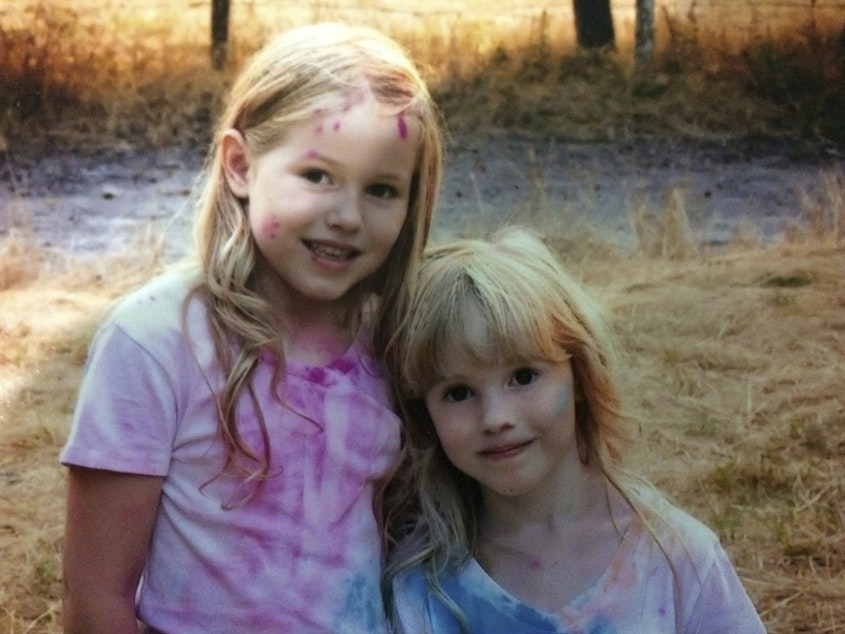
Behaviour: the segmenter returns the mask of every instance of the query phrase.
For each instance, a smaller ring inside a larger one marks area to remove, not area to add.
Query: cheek
[[[385,251],[389,251],[400,235],[406,219],[407,213],[403,208],[393,213],[383,215],[379,218],[374,219],[371,230],[375,239]]]
[[[571,409],[573,402],[573,395],[572,391],[568,386],[564,386],[560,390],[559,394],[557,396],[553,412],[553,416],[558,417],[563,416],[570,407]]]
[[[451,448],[460,446],[463,437],[460,426],[456,424],[455,418],[446,415],[436,407],[434,408],[429,408],[429,414],[432,421],[434,429],[443,447],[447,454],[451,454]]]
[[[281,230],[281,224],[278,219],[270,217],[264,219],[259,228],[259,235],[266,240],[276,240],[280,236]]]

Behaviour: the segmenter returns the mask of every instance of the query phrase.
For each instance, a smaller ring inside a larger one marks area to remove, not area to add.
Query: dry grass
[[[612,311],[629,359],[629,393],[644,419],[644,441],[636,456],[644,471],[678,502],[718,531],[771,632],[845,632],[845,439],[845,399],[841,388],[845,367],[845,245],[826,236],[803,234],[794,240],[763,248],[740,243],[722,250],[624,252],[603,242],[601,235],[574,235],[544,216],[535,217],[576,272]],[[115,255],[92,262],[55,262],[19,238],[4,240],[0,270],[5,281],[0,290],[0,518],[0,632],[59,632],[64,475],[56,457],[64,441],[91,334],[116,297],[149,278],[159,265]],[[37,264],[21,274],[20,257]]]
[[[58,452],[64,441],[90,339],[97,325],[116,297],[150,277],[158,264],[147,259],[138,262],[120,254],[87,262],[61,261],[42,252],[21,236],[0,239],[0,519],[0,632],[60,632],[61,546],[64,519],[63,514],[64,474],[57,461]]]
[[[231,70],[217,74],[207,69],[207,3],[183,3],[175,20],[173,3],[151,4],[143,13],[110,1],[96,5],[37,0],[0,6],[0,151],[15,156],[60,147],[78,151],[110,145],[159,146],[175,143],[204,144],[231,73],[268,35],[266,27],[334,17],[379,23],[405,42],[430,78],[453,131],[517,129],[548,137],[587,139],[664,135],[729,140],[741,136],[783,136],[839,143],[845,140],[845,58],[838,42],[843,13],[822,0],[801,6],[788,33],[752,11],[739,20],[735,4],[712,20],[664,11],[658,17],[658,55],[655,73],[644,84],[632,84],[626,23],[617,23],[620,51],[600,57],[573,52],[567,2],[547,8],[514,0],[505,15],[492,4],[429,3],[424,13],[409,5],[389,11],[329,5],[283,6],[268,20],[263,2],[234,3]],[[802,219],[779,245],[759,247],[752,228],[727,250],[701,248],[691,233],[682,195],[670,195],[662,209],[638,209],[632,218],[638,242],[635,253],[623,253],[558,210],[543,209],[542,191],[524,219],[545,226],[571,265],[613,310],[630,358],[630,392],[644,415],[646,449],[639,459],[647,473],[684,506],[719,532],[771,632],[845,633],[845,395],[845,219],[843,174],[831,171],[826,191],[804,200]],[[0,633],[59,632],[64,486],[57,455],[64,441],[90,337],[114,299],[151,276],[160,264],[116,255],[75,263],[37,249],[24,234],[0,237]],[[471,219],[463,229],[479,230]]]
[[[844,9],[834,0],[787,3],[736,2],[721,10],[718,3],[694,3],[696,10],[685,11],[673,2],[658,3],[654,72],[632,81],[633,1],[614,0],[618,50],[599,55],[579,53],[575,48],[570,2],[539,4],[523,0],[473,2],[394,3],[389,7],[341,1],[292,5],[259,1],[233,3],[229,68],[216,73],[208,66],[208,3],[88,0],[70,4],[54,0],[23,0],[0,10],[0,147],[4,133],[14,151],[55,146],[82,148],[119,144],[134,146],[205,142],[234,70],[277,29],[317,19],[339,19],[378,25],[402,41],[421,65],[456,132],[511,129],[575,139],[622,138],[659,134],[712,138],[775,136],[845,143],[845,56],[840,42]]]

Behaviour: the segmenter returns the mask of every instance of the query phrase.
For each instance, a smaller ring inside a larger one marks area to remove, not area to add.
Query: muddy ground
[[[765,241],[776,240],[790,224],[800,221],[808,200],[823,195],[826,175],[844,171],[845,156],[821,145],[780,141],[647,141],[578,143],[530,139],[513,135],[478,139],[462,138],[450,142],[437,228],[450,228],[468,218],[489,225],[520,214],[552,214],[594,227],[618,243],[635,245],[631,216],[643,208],[659,214],[673,191],[675,200],[681,200],[697,242],[716,245],[732,240],[740,230],[751,230]],[[169,148],[139,151],[128,146],[85,153],[62,149],[32,157],[24,149],[9,147],[0,167],[0,236],[15,231],[29,233],[38,245],[77,255],[96,254],[137,244],[139,236],[162,239],[167,256],[179,256],[190,248],[193,200],[204,157],[204,149]]]

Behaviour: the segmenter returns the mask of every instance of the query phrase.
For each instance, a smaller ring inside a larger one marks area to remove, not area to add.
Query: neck
[[[613,501],[615,496],[602,473],[586,469],[580,482],[572,480],[565,487],[559,486],[548,503],[510,504],[503,500],[491,501],[485,509],[475,557],[484,570],[502,587],[515,596],[543,610],[553,612],[566,605],[598,580],[616,556],[631,517],[630,510]]]
[[[348,349],[352,341],[351,323],[348,304],[342,301],[330,302],[313,302],[301,297],[293,297],[286,287],[282,284],[274,271],[266,271],[266,265],[259,268],[257,275],[259,291],[269,303],[279,331],[282,335],[287,358],[317,365],[323,365],[335,359]]]
[[[564,469],[564,477],[554,482],[554,486],[545,487],[530,494],[516,497],[498,495],[485,490],[483,494],[483,508],[481,518],[481,533],[492,537],[499,535],[513,535],[526,532],[566,532],[572,527],[577,528],[587,522],[593,521],[597,516],[606,517],[608,512],[608,484],[604,475],[598,470],[586,467],[576,457],[574,465]]]

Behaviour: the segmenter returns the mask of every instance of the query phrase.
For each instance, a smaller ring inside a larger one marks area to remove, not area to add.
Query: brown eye
[[[514,372],[512,380],[517,385],[523,386],[531,384],[539,374],[535,370],[528,368],[521,368]]]
[[[465,400],[470,397],[471,393],[469,389],[465,386],[453,386],[446,389],[443,396],[444,400],[452,402],[460,402]]]
[[[376,184],[368,187],[366,192],[370,195],[377,198],[388,199],[399,197],[398,190],[392,186],[384,184]]]
[[[315,184],[327,184],[331,182],[329,175],[325,171],[317,169],[310,169],[303,172],[302,175],[303,178]]]

